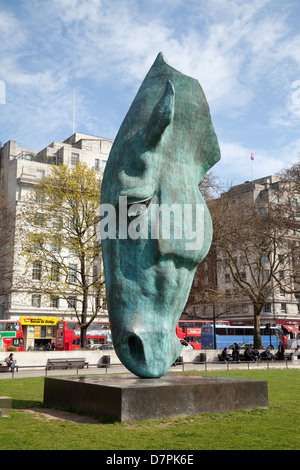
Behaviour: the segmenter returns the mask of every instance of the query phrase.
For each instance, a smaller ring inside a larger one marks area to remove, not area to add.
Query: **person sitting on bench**
[[[228,354],[227,352],[227,348],[225,346],[221,354],[222,359],[226,361],[230,361],[231,359]]]
[[[15,363],[16,361],[14,360],[13,353],[11,353],[5,360],[5,361],[7,365],[11,370],[11,372],[14,372]]]

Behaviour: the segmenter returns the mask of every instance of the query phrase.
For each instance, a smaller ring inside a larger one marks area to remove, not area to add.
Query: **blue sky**
[[[222,159],[214,168],[214,172],[226,186],[275,173],[299,160],[300,144],[300,0],[66,0],[0,0],[0,141],[16,140],[20,146],[39,151],[53,141],[62,141],[72,134],[73,110],[73,87],[76,91],[75,131],[113,139],[143,79],[159,52],[162,51],[171,65],[183,73],[198,79],[206,94],[221,149]],[[255,157],[253,167],[250,159],[251,149]]]

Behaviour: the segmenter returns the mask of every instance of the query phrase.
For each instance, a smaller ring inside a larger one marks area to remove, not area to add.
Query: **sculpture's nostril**
[[[133,359],[141,363],[145,363],[146,362],[143,344],[141,340],[138,336],[134,335],[131,335],[128,339],[128,347],[131,355]]]

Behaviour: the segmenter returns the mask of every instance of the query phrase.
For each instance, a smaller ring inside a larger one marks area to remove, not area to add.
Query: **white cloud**
[[[87,132],[103,134],[104,130],[114,136],[127,107],[159,51],[163,51],[171,65],[183,73],[197,78],[203,87],[213,115],[217,117],[222,136],[223,160],[218,166],[231,177],[247,179],[250,151],[247,147],[249,141],[255,145],[254,129],[274,130],[274,145],[269,149],[270,135],[265,147],[260,141],[255,166],[259,172],[280,167],[280,158],[274,154],[275,143],[280,148],[286,147],[288,137],[293,143],[297,140],[290,134],[299,123],[300,109],[291,100],[291,83],[300,78],[300,35],[294,32],[290,19],[298,7],[294,0],[288,0],[283,4],[269,0],[164,0],[43,0],[22,0],[5,5],[0,14],[0,32],[3,39],[0,45],[0,77],[7,85],[8,102],[5,109],[15,114],[0,118],[1,130],[14,126],[19,136],[38,140],[56,140],[70,129],[73,85],[78,89],[77,123]],[[237,144],[237,128],[244,126],[241,138]],[[252,135],[247,137],[247,126],[251,127]],[[228,123],[232,121],[232,133]]]

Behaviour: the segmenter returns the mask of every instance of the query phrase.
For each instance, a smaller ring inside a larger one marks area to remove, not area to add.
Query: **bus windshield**
[[[20,328],[20,323],[11,321],[13,322],[0,322],[0,331],[20,331],[21,327]]]

